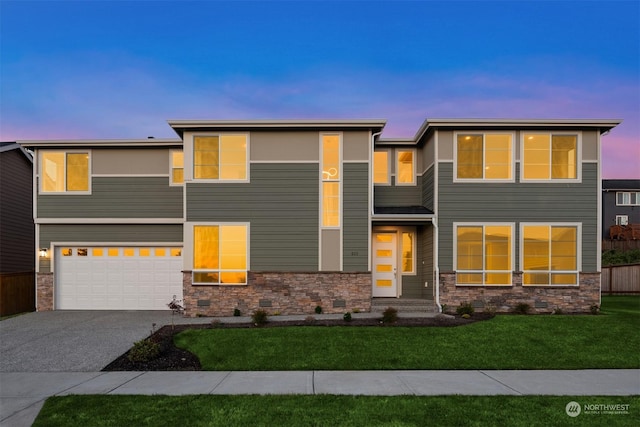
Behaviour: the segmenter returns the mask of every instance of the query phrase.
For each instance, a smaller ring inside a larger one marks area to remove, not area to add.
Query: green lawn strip
[[[432,396],[428,397],[408,396],[381,397],[316,395],[223,396],[205,395],[183,396],[162,396],[72,395],[48,398],[33,426],[175,426],[368,426],[455,426],[459,425],[472,426],[500,425],[509,426],[573,426],[596,425],[619,426],[640,425],[640,396]],[[569,417],[564,409],[571,400],[584,405],[629,405],[626,414],[583,413],[575,417]]]
[[[297,327],[189,330],[174,337],[176,345],[198,355],[204,370],[367,370],[390,369],[565,369],[636,368],[640,367],[640,297],[616,297],[603,297],[603,307],[601,315],[500,315],[490,320],[457,327]]]

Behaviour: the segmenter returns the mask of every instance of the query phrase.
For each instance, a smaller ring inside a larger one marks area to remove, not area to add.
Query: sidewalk
[[[444,395],[604,395],[640,395],[640,370],[631,369],[609,370],[569,370],[541,371],[521,370],[417,371],[230,371],[208,372],[199,371],[177,372],[48,372],[33,373],[0,372],[0,427],[31,426],[47,397],[74,394],[107,394],[111,395],[136,394],[148,395],[233,394],[326,394],[349,395],[416,395],[421,396]]]

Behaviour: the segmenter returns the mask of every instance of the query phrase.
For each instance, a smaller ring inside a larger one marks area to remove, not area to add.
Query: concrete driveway
[[[130,348],[134,342],[150,335],[154,322],[157,329],[172,322],[172,311],[76,311],[63,310],[59,311],[33,312],[0,321],[0,372],[93,372],[98,371]],[[204,318],[184,318],[180,315],[175,315],[174,320],[176,324],[189,323],[206,323],[212,320]]]

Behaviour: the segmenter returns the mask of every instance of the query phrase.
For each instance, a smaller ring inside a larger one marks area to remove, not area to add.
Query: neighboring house
[[[602,181],[602,208],[603,212],[602,233],[602,239],[611,239],[611,226],[619,226],[638,225],[640,228],[640,179],[606,179]],[[620,228],[614,227],[614,231],[621,230]],[[625,238],[619,234],[618,238]]]
[[[6,315],[35,309],[33,287],[36,256],[34,242],[33,197],[33,156],[19,144],[12,142],[0,142],[0,288],[0,315]]]
[[[35,205],[38,248],[47,251],[38,264],[38,309],[163,309],[173,296],[184,300],[187,315],[231,315],[236,307],[245,314],[261,307],[284,314],[313,313],[317,305],[325,312],[368,311],[376,298],[419,299],[454,308],[463,302],[507,312],[522,302],[539,311],[585,312],[600,301],[600,137],[621,122],[616,120],[513,120],[442,119],[425,121],[413,139],[380,139],[384,120],[169,120],[179,139],[52,141],[22,141],[22,145],[36,149],[38,190]]]

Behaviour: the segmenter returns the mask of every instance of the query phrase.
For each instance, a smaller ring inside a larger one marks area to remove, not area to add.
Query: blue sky
[[[640,1],[407,1],[285,1],[136,1],[0,1],[0,140],[79,138],[119,138],[174,137],[167,119],[342,118],[384,118],[388,121],[384,137],[412,137],[425,118],[620,118],[625,122],[603,138],[603,178],[640,178]]]

